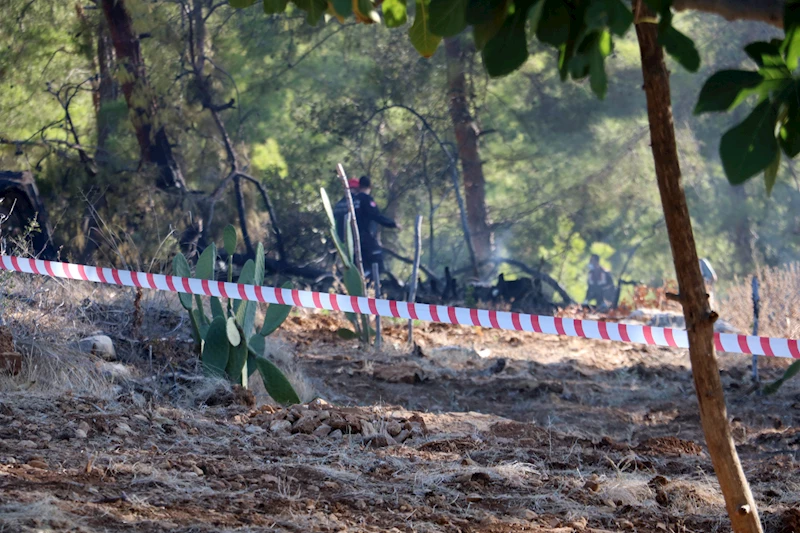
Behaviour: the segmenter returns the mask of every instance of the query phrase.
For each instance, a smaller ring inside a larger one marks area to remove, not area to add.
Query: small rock
[[[272,422],[270,426],[270,431],[273,433],[280,433],[289,432],[292,426],[291,422],[287,420],[277,420]]]
[[[327,437],[331,432],[332,428],[326,424],[322,424],[313,431],[313,435],[320,437]]]
[[[87,432],[82,429],[76,429],[75,432],[75,438],[82,439],[84,439],[88,437]]]
[[[249,434],[257,434],[265,432],[266,431],[262,428],[258,426],[252,424],[245,427],[245,432]]]
[[[116,354],[113,342],[110,337],[103,335],[96,335],[82,339],[79,343],[79,348],[81,352],[96,355],[108,361],[112,361],[116,359]]]
[[[369,447],[376,448],[381,448],[396,444],[396,441],[391,437],[385,434],[376,434],[378,435],[364,436],[362,439],[362,444]]]
[[[330,411],[326,410],[322,410],[317,413],[317,419],[321,421],[323,421],[328,419],[332,416],[331,415]]]
[[[397,421],[391,421],[387,426],[387,432],[390,436],[395,437],[402,432],[403,428]]]
[[[378,433],[372,423],[367,421],[362,421],[361,426],[361,433],[365,436],[372,436]]]
[[[525,520],[532,521],[538,519],[539,515],[533,511],[529,509],[523,509],[518,512],[517,516]]]
[[[585,484],[584,485],[584,489],[586,489],[592,492],[596,492],[598,491],[600,487],[600,483],[598,481],[594,480],[587,480]]]
[[[85,421],[81,421],[78,425],[78,429],[83,431],[88,434],[88,432],[90,429],[90,425]]]
[[[328,435],[329,438],[336,439],[341,439],[343,436],[342,430],[336,429]]]
[[[409,438],[411,434],[411,431],[404,429],[398,434],[398,435],[394,436],[395,440],[402,443],[403,442]]]
[[[314,416],[304,416],[294,423],[291,430],[292,433],[312,434],[317,427],[318,423]]]
[[[41,469],[48,469],[49,466],[47,462],[41,458],[33,458],[28,461],[27,462],[28,465],[34,468]]]
[[[570,527],[571,527],[579,531],[585,530],[588,524],[588,520],[584,517],[581,517],[569,523]]]
[[[202,469],[201,469],[195,465],[195,466],[192,467],[192,471],[199,476],[204,476],[205,474]]]
[[[30,440],[23,440],[19,442],[19,447],[24,448],[32,449],[37,447],[36,443]]]
[[[476,493],[472,493],[466,496],[466,498],[468,502],[478,502],[483,500],[483,498],[480,494]]]
[[[121,422],[115,427],[114,432],[117,435],[124,436],[129,434],[133,432],[129,425],[123,422]]]
[[[111,378],[123,380],[132,379],[133,375],[129,367],[120,363],[102,361],[98,366],[99,371],[104,375]]]

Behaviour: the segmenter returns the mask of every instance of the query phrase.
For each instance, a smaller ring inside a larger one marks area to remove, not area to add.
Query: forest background
[[[619,39],[607,64],[610,82],[605,99],[598,101],[587,83],[561,83],[555,68],[556,52],[532,42],[531,57],[515,77],[488,79],[470,37],[451,39],[428,59],[421,58],[404,33],[322,16],[316,26],[307,26],[303,12],[257,16],[208,0],[162,1],[124,0],[142,63],[133,66],[146,76],[149,127],[166,135],[171,165],[150,165],[143,156],[135,100],[124,95],[131,59],[117,57],[102,2],[54,4],[35,0],[4,0],[0,28],[0,170],[31,170],[49,214],[55,244],[62,258],[85,263],[164,270],[178,248],[218,238],[228,223],[245,224],[251,242],[264,242],[271,258],[311,269],[329,270],[334,258],[318,188],[342,194],[334,166],[341,161],[352,176],[370,174],[379,206],[406,228],[403,232],[383,231],[383,244],[403,255],[413,256],[413,219],[424,215],[422,265],[441,276],[446,265],[455,270],[470,266],[453,183],[453,159],[478,259],[494,256],[515,259],[552,274],[577,301],[583,298],[588,254],[597,252],[610,271],[657,286],[674,275],[653,167],[636,35]],[[779,35],[775,28],[752,22],[730,23],[712,14],[677,14],[675,25],[695,41],[703,62],[698,74],[673,65],[671,78],[676,134],[700,256],[710,258],[723,284],[762,267],[784,265],[800,258],[800,184],[792,161],[784,159],[781,176],[769,197],[760,179],[733,188],[725,178],[718,153],[720,135],[747,115],[744,107],[728,114],[692,115],[699,90],[710,74],[724,68],[752,68],[741,47]],[[393,273],[407,277],[408,265],[390,262]],[[165,166],[181,179],[164,184]],[[270,218],[264,196],[269,198],[275,219]],[[211,218],[208,208],[218,196]]]

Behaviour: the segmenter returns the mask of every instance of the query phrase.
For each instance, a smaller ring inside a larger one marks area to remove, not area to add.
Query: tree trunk
[[[113,122],[109,120],[108,114],[103,112],[103,107],[117,100],[119,93],[119,87],[113,75],[115,59],[113,45],[107,22],[102,17],[97,24],[97,44],[98,82],[96,115],[97,125],[97,144],[95,159],[98,163],[107,162],[109,158],[105,148],[107,140],[113,131]]]
[[[160,172],[156,185],[163,189],[176,188],[186,190],[186,184],[172,151],[165,127],[158,119],[158,111],[156,100],[148,83],[138,35],[134,32],[132,20],[126,9],[124,0],[102,0],[102,7],[110,32],[119,65],[122,71],[121,85],[129,110],[131,121],[135,131],[143,160],[156,165]]]
[[[700,268],[689,214],[683,187],[675,138],[670,99],[669,76],[658,40],[658,30],[656,24],[638,21],[636,28],[640,49],[655,170],[680,290],[680,294],[689,340],[692,371],[700,409],[700,417],[711,459],[725,499],[727,510],[735,532],[762,532],[758,513],[735,448],[727,418],[726,406],[714,349],[714,336],[713,325],[717,315],[710,309]],[[651,16],[643,1],[639,0],[636,16],[640,21]]]
[[[247,214],[244,194],[241,185],[241,178],[237,175],[234,179],[234,185],[237,208],[243,239],[248,255],[254,255],[254,249],[249,232],[247,220]]]
[[[467,96],[464,52],[460,37],[445,39],[448,74],[448,96],[451,119],[453,123],[459,158],[461,162],[468,223],[477,262],[481,263],[492,258],[491,232],[488,223],[485,194],[485,181],[479,153],[478,139],[479,129],[470,112]]]

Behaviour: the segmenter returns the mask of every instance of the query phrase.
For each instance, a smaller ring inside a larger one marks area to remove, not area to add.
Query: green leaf
[[[443,37],[451,37],[460,33],[467,25],[466,18],[467,0],[430,0],[429,12],[428,28],[431,33]]]
[[[764,387],[763,392],[768,395],[773,394],[787,381],[797,375],[800,371],[800,361],[795,361],[788,367],[783,376],[774,382]]]
[[[570,31],[570,26],[572,22],[570,13],[563,0],[544,0],[541,16],[539,23],[536,30],[536,36],[540,41],[557,47],[565,43],[569,37]]]
[[[224,229],[223,234],[223,239],[224,249],[228,255],[234,255],[237,245],[238,239],[236,230],[233,225],[228,224]]]
[[[671,56],[689,72],[695,72],[699,69],[700,63],[700,57],[693,41],[688,37],[670,25],[660,25],[659,32],[659,42],[667,52]]]
[[[465,19],[468,24],[475,25],[480,24],[492,17],[499,11],[507,11],[507,0],[467,0],[465,15]]]
[[[201,339],[205,339],[209,328],[210,324],[208,320],[201,309],[194,309],[191,311],[193,320],[197,326],[198,333]],[[219,317],[223,318],[224,321],[224,317]]]
[[[491,77],[497,77],[509,74],[524,64],[529,55],[526,31],[526,24],[529,10],[534,4],[533,0],[522,0],[516,4],[514,13],[507,17],[495,36],[488,41],[482,51],[482,57],[487,71]]]
[[[288,405],[300,403],[300,399],[293,387],[281,370],[270,361],[264,358],[255,358],[256,365],[261,375],[266,390],[271,397],[277,402],[284,405]]]
[[[791,72],[798,68],[798,59],[800,59],[800,4],[796,1],[789,1],[784,4],[783,26],[785,35],[781,48],[785,58],[785,63]]]
[[[380,22],[380,18],[374,8],[372,0],[354,0],[353,7],[353,11],[355,16],[358,21],[366,23],[376,23]]]
[[[265,14],[278,14],[283,13],[286,9],[289,0],[263,0],[263,8]]]
[[[211,322],[205,338],[201,358],[206,375],[218,376],[219,377],[224,375],[228,363],[230,347],[227,334],[227,322],[224,318],[218,317]]]
[[[386,25],[389,28],[399,27],[407,22],[407,5],[406,0],[385,0],[382,4],[382,11]]]
[[[266,338],[260,334],[256,333],[249,338],[248,344],[249,348],[256,356],[263,357],[265,354],[265,342]]]
[[[779,147],[774,133],[777,119],[777,113],[774,107],[768,101],[764,101],[754,109],[748,117],[741,123],[727,131],[722,137],[720,145],[720,153],[725,173],[731,184],[738,185],[767,168],[774,160]]]
[[[781,126],[779,138],[779,143],[783,151],[790,159],[800,154],[800,103],[798,102],[797,83],[795,83],[794,90],[789,96],[794,98],[789,100],[786,118]]]
[[[353,13],[352,0],[331,0],[334,9],[336,13],[345,18],[351,16]]]
[[[760,67],[776,67],[787,66],[781,55],[780,46],[775,42],[754,42],[745,46],[744,50],[749,57]]]
[[[252,260],[248,260],[242,267],[237,283],[242,284],[253,284],[255,273],[255,262]],[[235,300],[233,307],[238,323],[243,326],[244,324],[245,316],[246,302],[242,300]]]
[[[270,304],[267,309],[262,327],[260,333],[261,336],[266,337],[278,329],[291,312],[292,306],[276,304]],[[282,288],[292,289],[292,285],[290,281],[283,284]]]
[[[778,172],[780,168],[781,158],[781,153],[779,149],[776,153],[775,158],[765,170],[764,173],[766,189],[767,195],[770,196],[773,188],[776,182]]]
[[[441,36],[435,35],[429,30],[429,6],[430,0],[416,0],[416,4],[415,19],[409,31],[409,37],[412,44],[419,53],[426,58],[431,57],[438,47],[441,40]]]
[[[335,219],[330,201],[325,188],[320,188],[320,193],[325,211],[329,219],[329,223],[334,229],[336,225]]]
[[[203,338],[200,332],[199,326],[195,316],[193,312],[189,311],[191,330],[193,341],[196,346],[200,346],[203,342]]]
[[[626,4],[619,0],[606,0],[608,15],[608,26],[611,32],[620,37],[624,36],[634,21],[633,14]]]
[[[239,330],[238,326],[234,317],[228,317],[226,321],[226,332],[229,343],[233,346],[240,346],[242,339]]]
[[[173,261],[173,271],[175,276],[186,278],[191,278],[191,272],[189,264],[184,255],[178,252]],[[180,302],[184,309],[191,312],[192,308],[192,295],[187,293],[178,293]]]
[[[764,81],[762,76],[756,72],[737,70],[723,70],[715,73],[706,81],[701,90],[694,110],[694,114],[713,112],[729,111],[739,105],[751,92],[747,90],[758,86]]]
[[[604,60],[610,54],[611,48],[611,35],[607,30],[603,30],[596,39],[596,43],[589,55],[590,79],[590,85],[594,93],[601,99],[605,97],[608,85],[606,72],[604,66]]]
[[[240,385],[247,389],[249,373],[248,370],[248,347],[246,343],[240,342],[238,346],[231,346],[229,353],[229,359],[226,368],[226,372],[231,382]]]
[[[307,23],[311,26],[316,26],[327,10],[327,0],[292,0],[296,6],[307,13]]]
[[[213,280],[214,278],[216,258],[217,258],[216,246],[213,243],[205,248],[198,259],[195,269],[195,278],[200,279]],[[203,310],[202,298],[195,294],[196,306]]]
[[[226,318],[226,314],[224,309],[218,297],[211,297],[210,301],[211,307],[212,317],[216,318],[217,317],[221,317]]]
[[[231,7],[239,9],[246,8],[254,4],[256,0],[229,0]]]
[[[364,296],[364,286],[360,274],[357,269],[353,268],[344,270],[343,279],[347,292],[351,296]]]
[[[336,334],[341,338],[346,340],[350,340],[355,339],[358,337],[357,333],[352,330],[345,328],[338,328]]]

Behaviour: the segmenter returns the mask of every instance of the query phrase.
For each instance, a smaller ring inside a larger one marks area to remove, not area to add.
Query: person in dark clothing
[[[377,240],[376,234],[378,225],[390,228],[401,229],[400,225],[393,220],[381,214],[374,199],[371,195],[371,181],[369,177],[363,176],[358,180],[350,180],[349,185],[352,196],[361,245],[361,253],[366,277],[370,277],[373,263],[377,263],[381,272],[385,271],[383,260],[383,251]],[[337,233],[343,243],[346,238],[346,220],[349,212],[347,198],[343,197],[334,207],[334,215]]]

